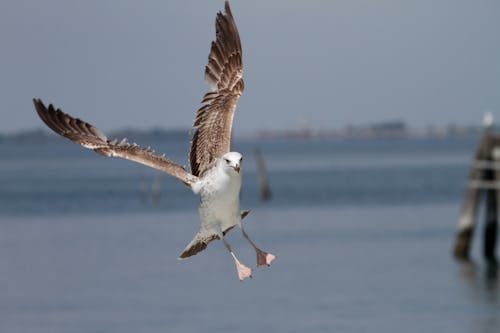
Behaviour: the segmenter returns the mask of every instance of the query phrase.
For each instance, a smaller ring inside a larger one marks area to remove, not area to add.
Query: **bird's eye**
[[[239,161],[241,163],[243,159],[243,157],[241,157]]]
[[[230,164],[229,163],[231,162],[227,159],[224,159],[226,163]]]

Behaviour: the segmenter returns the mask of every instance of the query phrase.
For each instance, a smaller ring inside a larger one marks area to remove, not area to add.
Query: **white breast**
[[[207,174],[200,182],[197,189],[201,197],[200,209],[200,217],[202,221],[202,226],[206,227],[211,229],[216,223],[223,231],[228,228],[240,223],[240,211],[239,196],[241,185],[241,174],[235,174],[230,175],[220,168],[215,167],[207,173]]]

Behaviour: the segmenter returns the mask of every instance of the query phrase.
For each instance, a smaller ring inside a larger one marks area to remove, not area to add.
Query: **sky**
[[[412,127],[480,124],[483,113],[490,110],[500,120],[500,0],[251,0],[231,0],[230,4],[241,36],[243,52],[245,91],[238,104],[234,121],[235,134],[264,130],[298,129],[305,127],[316,129],[336,129],[351,125],[363,125],[400,119]],[[0,134],[43,127],[34,110],[31,99],[37,97],[106,131],[127,128],[190,128],[206,87],[203,76],[211,41],[214,37],[214,21],[216,12],[223,9],[223,0],[153,0],[138,1],[85,0],[1,0],[0,5],[0,100]]]

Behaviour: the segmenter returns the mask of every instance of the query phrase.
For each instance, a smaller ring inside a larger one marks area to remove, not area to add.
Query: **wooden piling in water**
[[[486,203],[485,220],[483,252],[485,259],[491,262],[496,261],[495,250],[497,241],[498,219],[498,208],[500,197],[499,193],[500,188],[493,186],[486,189]],[[490,152],[490,159],[496,167],[493,167],[485,171],[484,175],[486,181],[490,181],[494,185],[500,178],[500,170],[496,164],[500,159],[500,148],[498,148],[500,143],[500,138],[496,137],[492,141],[492,148]]]
[[[259,189],[259,196],[262,201],[268,201],[271,197],[271,191],[270,189],[266,171],[265,164],[264,160],[260,151],[260,149],[255,149],[254,154],[256,159],[257,165],[257,173]]]
[[[495,260],[495,252],[497,233],[498,200],[497,195],[497,190],[492,188],[486,189],[486,199],[485,222],[484,235],[483,254],[486,260]],[[496,172],[490,169],[485,171],[485,180],[494,182],[496,178]]]
[[[481,190],[480,186],[472,186],[473,183],[479,183],[485,180],[485,169],[476,166],[476,161],[491,161],[491,152],[493,147],[492,140],[491,126],[485,127],[485,129],[475,154],[475,159],[469,173],[468,180],[465,191],[464,199],[460,215],[458,221],[457,231],[453,254],[456,258],[465,260],[469,258],[469,253],[476,222]]]
[[[151,186],[151,191],[152,203],[154,207],[158,207],[160,199],[161,195],[161,175],[160,173],[156,173],[152,181]]]

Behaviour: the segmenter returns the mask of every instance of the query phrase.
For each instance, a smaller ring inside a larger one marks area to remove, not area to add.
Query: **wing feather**
[[[191,175],[181,166],[167,159],[165,155],[161,156],[156,155],[150,147],[142,148],[135,143],[129,144],[126,139],[109,141],[105,134],[95,127],[77,118],[72,117],[51,105],[47,108],[40,99],[35,98],[33,101],[36,111],[44,123],[55,132],[86,148],[91,149],[100,154],[111,157],[118,157],[130,160],[159,170],[169,174],[177,178],[189,187],[198,180],[198,177]]]
[[[205,94],[202,100],[202,106],[198,109],[193,126],[194,130],[189,159],[191,168],[191,173],[196,176],[202,176],[215,159],[230,151],[231,132],[234,113],[238,100],[244,89],[242,77],[243,73],[241,44],[238,31],[227,0],[225,6],[225,13],[219,12],[215,20],[216,38],[212,43],[207,65],[205,69],[205,79],[211,91]]]

